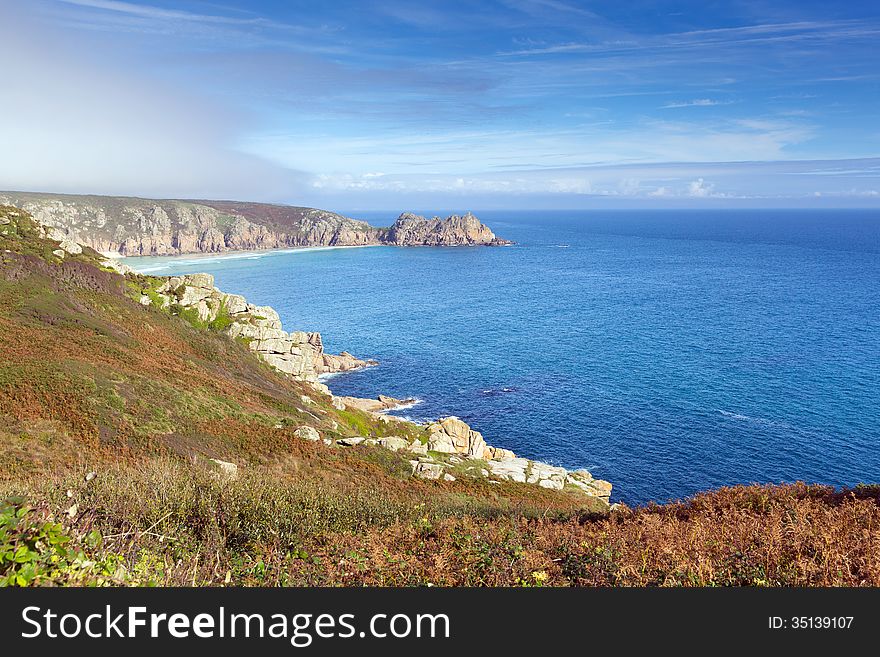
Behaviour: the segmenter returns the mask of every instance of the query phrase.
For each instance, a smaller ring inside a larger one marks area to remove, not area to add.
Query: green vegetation
[[[346,490],[332,481],[283,481],[254,471],[230,480],[218,472],[172,460],[154,460],[137,467],[111,466],[86,483],[81,476],[33,488],[30,494],[50,501],[33,510],[19,500],[5,504],[0,517],[0,582],[16,585],[76,584],[241,585],[310,585],[709,586],[760,586],[877,585],[880,569],[872,541],[863,539],[877,531],[880,489],[871,486],[841,493],[820,486],[738,487],[702,494],[686,502],[597,516],[581,511],[548,510],[537,507],[500,507],[476,496],[425,496],[416,503],[370,487]]]
[[[486,463],[466,460],[452,466],[456,481],[430,481],[413,477],[408,453],[361,445],[349,448],[297,438],[296,429],[309,425],[324,438],[396,436],[426,442],[425,428],[380,418],[351,408],[335,409],[330,397],[272,370],[247,349],[247,343],[221,334],[228,315],[223,307],[213,322],[153,307],[161,279],[104,272],[94,253],[54,257],[57,242],[44,238],[26,214],[0,207],[0,293],[0,582],[9,585],[508,585],[521,586],[880,585],[880,488],[867,485],[848,492],[803,485],[722,489],[679,503],[606,513],[604,505],[572,488],[560,491],[473,476]]]
[[[220,332],[229,327],[233,322],[228,310],[225,299],[221,300],[219,309],[218,309],[216,317],[208,323],[207,327],[211,330]]]
[[[0,587],[12,586],[81,585],[95,586],[114,585],[142,585],[150,583],[127,571],[122,557],[102,548],[102,536],[97,530],[91,530],[80,538],[72,537],[68,528],[52,520],[51,515],[42,510],[31,508],[17,497],[0,502]],[[70,506],[69,515],[75,515],[75,506]]]

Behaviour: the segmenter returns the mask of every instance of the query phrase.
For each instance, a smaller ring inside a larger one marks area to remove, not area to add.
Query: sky
[[[727,1],[417,0],[252,1],[210,0],[0,0],[0,189],[185,198],[221,198],[311,205],[336,210],[646,207],[880,207],[880,2]]]

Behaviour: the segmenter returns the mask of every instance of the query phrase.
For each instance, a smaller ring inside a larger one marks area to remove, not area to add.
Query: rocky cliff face
[[[378,362],[358,359],[347,352],[337,355],[325,353],[320,333],[297,331],[289,333],[283,330],[279,314],[270,306],[255,306],[239,295],[225,293],[214,287],[214,276],[200,273],[161,279],[146,278],[139,301],[144,305],[153,305],[176,314],[195,313],[198,322],[215,325],[231,337],[247,342],[249,349],[271,366],[297,379],[311,383],[317,388],[329,394],[329,390],[319,382],[319,375],[353,370],[374,365]],[[121,273],[131,270],[120,263],[107,262]],[[156,279],[163,282],[154,286]]]
[[[402,213],[385,235],[385,242],[397,245],[452,246],[487,245],[507,245],[512,243],[498,237],[486,226],[479,221],[472,213],[468,212],[464,216],[452,215],[444,220],[439,217],[428,218],[410,213]]]
[[[244,342],[253,353],[270,366],[308,385],[300,400],[311,407],[321,398],[338,411],[357,409],[394,428],[381,435],[329,438],[319,416],[309,413],[318,425],[309,424],[298,427],[294,433],[297,438],[316,442],[320,440],[328,447],[349,448],[360,445],[375,446],[408,453],[413,477],[451,482],[459,478],[484,478],[494,483],[508,481],[585,494],[605,509],[609,508],[610,483],[593,478],[586,470],[568,471],[563,468],[517,456],[509,450],[489,445],[480,433],[458,418],[446,417],[426,425],[416,425],[403,418],[387,415],[387,411],[415,401],[380,396],[374,400],[333,396],[319,375],[378,365],[375,361],[361,360],[346,352],[336,355],[325,353],[320,333],[283,330],[278,313],[271,307],[254,305],[239,295],[225,293],[214,286],[214,277],[208,274],[161,277],[139,275],[118,260],[107,259],[86,246],[52,236],[54,229],[38,226],[21,210],[0,206],[0,242],[14,240],[20,245],[23,235],[33,233],[30,258],[45,257],[47,267],[91,263],[91,272],[86,268],[85,279],[93,283],[99,267],[112,269],[125,277],[125,296],[168,313],[179,316],[198,329],[210,329]],[[213,463],[233,477],[238,466],[233,462],[212,458]]]
[[[319,375],[375,366],[377,362],[358,359],[345,351],[338,355],[325,354],[320,333],[298,331],[289,333],[283,330],[279,315],[272,307],[253,305],[240,295],[227,294],[214,287],[214,277],[208,274],[192,274],[165,278],[147,278],[140,301],[144,305],[154,305],[178,314],[188,312],[195,313],[201,323],[220,323],[221,329],[230,337],[245,340],[251,350],[271,366],[295,378],[309,383],[320,393],[333,394],[319,380]],[[607,502],[611,492],[611,484],[594,478],[587,470],[568,471],[563,468],[520,457],[509,450],[488,445],[481,434],[456,417],[447,417],[427,425],[427,441],[410,441],[397,437],[380,438],[347,438],[338,442],[341,447],[364,444],[411,452],[413,475],[428,479],[456,480],[452,472],[464,470],[471,474],[499,480],[520,482],[558,490],[570,488]],[[333,405],[340,410],[350,407],[373,413],[381,413],[412,401],[380,396],[375,400],[333,396]],[[318,441],[321,435],[312,427],[301,427],[304,438]],[[407,422],[400,418],[382,415],[382,419],[391,422]],[[120,273],[126,273],[126,265],[110,262]],[[467,459],[473,466],[462,465]],[[154,287],[152,281],[162,281]]]
[[[197,201],[155,200],[121,197],[58,195],[0,191],[0,203],[18,207],[29,212],[40,224],[50,227],[52,238],[84,244],[102,253],[132,256],[219,252],[233,250],[252,250],[307,246],[352,246],[386,244],[406,246],[508,245],[471,214],[431,219],[405,213],[389,228],[378,228],[361,221],[323,210],[290,206],[222,201]]]

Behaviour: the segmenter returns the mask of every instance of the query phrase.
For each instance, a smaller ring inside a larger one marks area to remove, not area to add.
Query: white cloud
[[[414,198],[498,198],[521,199],[510,203],[526,204],[526,198],[616,198],[622,202],[648,200],[665,203],[716,203],[727,201],[789,198],[802,199],[813,196],[815,179],[790,174],[814,169],[821,163],[814,161],[757,163],[704,163],[608,165],[565,169],[542,169],[460,175],[432,173],[387,174],[381,177],[358,176],[344,173],[319,175],[312,180],[311,189],[325,198],[378,198],[393,195]],[[859,200],[874,203],[879,197],[875,185],[853,186],[853,179],[842,176],[822,178],[827,184],[817,197]],[[849,170],[869,168],[880,161],[880,160],[843,161],[836,164]]]
[[[207,98],[142,77],[132,77],[122,64],[117,67],[111,58],[101,59],[100,54],[87,55],[80,39],[52,30],[8,8],[3,11],[12,20],[0,22],[0,37],[7,52],[16,53],[16,65],[4,67],[4,82],[0,89],[0,144],[16,157],[0,157],[0,189],[169,196],[277,197],[297,189],[299,173],[234,148],[233,138],[243,114],[215,104]]]
[[[691,181],[688,185],[688,196],[696,198],[705,198],[713,195],[714,185],[710,183],[706,183],[703,178],[698,178],[697,180]]]
[[[91,9],[121,14],[149,20],[169,21],[185,21],[199,23],[211,23],[235,26],[258,26],[274,28],[293,28],[296,27],[280,23],[256,16],[235,17],[213,14],[200,14],[179,10],[167,9],[145,4],[140,4],[118,0],[57,0],[61,3]]]
[[[671,102],[660,107],[663,109],[693,107],[707,107],[731,104],[731,101],[722,101],[705,98],[700,99],[696,99],[688,101],[675,102]]]

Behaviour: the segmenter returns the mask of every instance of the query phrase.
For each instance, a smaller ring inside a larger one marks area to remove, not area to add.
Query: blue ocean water
[[[350,248],[195,257],[126,259],[139,270],[162,274],[210,271],[222,289],[277,308],[287,329],[321,331],[328,351],[347,351],[382,361],[380,367],[335,377],[327,382],[337,395],[417,397],[423,402],[402,413],[418,420],[456,414],[484,433],[488,442],[530,457],[569,467],[585,467],[614,484],[614,498],[632,504],[680,498],[718,485],[802,480],[841,485],[880,481],[880,211],[756,211],[481,212],[477,214],[500,235],[518,242],[507,248]],[[389,215],[364,215],[375,224],[390,223]]]

